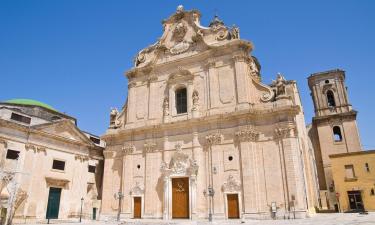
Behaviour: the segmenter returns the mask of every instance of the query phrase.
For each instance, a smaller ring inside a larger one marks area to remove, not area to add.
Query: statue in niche
[[[192,96],[193,105],[192,109],[193,111],[198,110],[199,104],[199,95],[198,91],[194,90]]]
[[[110,117],[110,128],[116,129],[117,128],[121,126],[121,122],[118,120],[119,110],[118,112],[117,108],[111,108]]]
[[[234,24],[231,30],[231,35],[232,39],[237,39],[241,38],[239,36],[239,27],[238,27],[235,25]]]
[[[163,110],[164,116],[168,116],[169,114],[169,101],[168,97],[165,97],[163,103]]]

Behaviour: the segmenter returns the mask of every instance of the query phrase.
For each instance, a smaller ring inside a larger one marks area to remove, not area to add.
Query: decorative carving
[[[117,108],[111,108],[110,117],[110,127],[108,128],[112,129],[116,129],[119,128],[122,124],[122,123],[119,119],[119,110],[118,112]]]
[[[89,159],[89,157],[85,155],[77,154],[76,153],[75,158],[76,160],[80,160],[82,162],[90,160]]]
[[[168,116],[169,114],[169,98],[167,96],[164,98],[163,105],[163,110],[164,116]]]
[[[144,150],[146,153],[153,152],[156,146],[156,143],[150,141],[146,141],[146,143],[144,145]]]
[[[187,28],[184,24],[180,22],[181,23],[178,23],[173,31],[172,38],[173,39],[177,41],[178,42],[182,42],[187,32]]]
[[[219,31],[218,32],[215,38],[216,40],[221,41],[227,39],[229,35],[229,32],[225,29],[223,29]]]
[[[199,95],[198,91],[194,90],[192,96],[193,105],[192,107],[192,111],[197,111],[199,108]]]
[[[260,132],[257,131],[252,127],[236,132],[235,135],[240,141],[257,141],[259,138]]]
[[[214,145],[221,144],[221,143],[223,139],[223,135],[219,133],[214,133],[206,136],[206,140],[209,145]]]
[[[144,62],[145,62],[146,58],[146,56],[144,52],[142,50],[141,53],[140,51],[136,57],[135,56],[134,62],[136,67],[140,64]]]
[[[122,149],[125,155],[126,154],[130,154],[134,152],[135,150],[135,146],[132,144],[127,144],[123,146]]]
[[[169,166],[166,162],[162,162],[160,167],[161,173],[162,171],[163,176],[169,176],[170,174],[181,175],[181,174],[188,175],[196,175],[198,171],[199,166],[195,160],[191,160],[187,154],[183,153],[181,144],[179,143],[175,145],[176,149],[176,151],[173,155],[169,164]]]
[[[239,192],[241,191],[241,187],[239,182],[237,182],[235,178],[231,175],[230,174],[227,180],[222,186],[222,191],[225,192]]]
[[[140,185],[139,182],[136,182],[135,186],[133,187],[129,193],[129,195],[134,196],[139,196],[144,194],[144,190],[143,186]]]
[[[34,145],[29,143],[25,144],[25,149],[28,150],[33,150],[34,152],[35,153],[44,152],[45,155],[46,153],[46,148],[41,146]]]
[[[170,49],[170,53],[174,55],[180,54],[185,52],[190,48],[190,44],[186,41],[182,41],[175,45]]]

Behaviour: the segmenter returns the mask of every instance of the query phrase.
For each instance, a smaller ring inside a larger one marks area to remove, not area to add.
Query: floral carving
[[[153,152],[155,150],[156,144],[156,143],[150,141],[146,141],[146,143],[144,143],[144,150],[146,153]]]
[[[135,150],[135,146],[132,144],[127,144],[123,146],[122,149],[125,155],[126,154],[130,154],[134,152]]]
[[[217,40],[221,41],[227,39],[229,34],[229,32],[225,29],[221,30],[217,33],[216,37],[216,41]]]
[[[223,135],[219,133],[214,133],[206,136],[206,140],[209,145],[214,145],[221,144],[221,143],[223,139]]]
[[[235,178],[231,175],[230,174],[227,180],[222,186],[223,193],[224,192],[239,192],[241,191],[241,187],[239,182],[237,182]]]
[[[253,128],[251,127],[237,132],[236,131],[235,136],[241,141],[257,141],[259,138],[260,132],[257,131]]]

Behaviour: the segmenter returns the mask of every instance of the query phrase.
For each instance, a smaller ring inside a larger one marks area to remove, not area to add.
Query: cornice
[[[120,135],[128,135],[132,133],[135,134],[138,132],[145,132],[157,129],[158,131],[182,127],[187,128],[195,126],[200,126],[205,125],[211,123],[216,123],[217,120],[221,120],[223,122],[232,120],[245,119],[250,118],[254,120],[263,118],[268,117],[273,117],[283,113],[283,115],[288,114],[294,116],[298,114],[301,110],[301,107],[297,105],[290,106],[279,107],[275,110],[276,109],[271,109],[259,110],[257,109],[241,110],[226,114],[224,119],[222,114],[218,114],[202,117],[196,118],[192,118],[187,120],[177,121],[166,123],[162,123],[155,125],[149,125],[140,127],[124,129],[119,129],[112,133],[107,133],[100,138],[105,141],[109,140],[114,137]]]

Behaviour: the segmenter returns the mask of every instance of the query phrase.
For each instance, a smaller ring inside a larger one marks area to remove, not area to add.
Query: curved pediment
[[[161,38],[154,44],[140,51],[135,58],[134,62],[136,67],[140,68],[180,58],[179,55],[197,54],[206,50],[218,47],[238,38],[239,40],[239,28],[235,26],[231,28],[225,26],[223,22],[216,16],[210,24],[209,27],[205,27],[200,24],[200,12],[196,10],[185,11],[182,6],[179,6],[174,14],[167,19],[163,21],[164,32]],[[248,46],[251,50],[251,45],[249,42]]]

